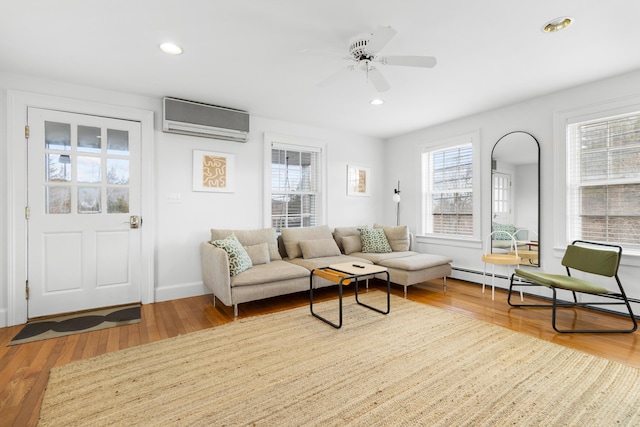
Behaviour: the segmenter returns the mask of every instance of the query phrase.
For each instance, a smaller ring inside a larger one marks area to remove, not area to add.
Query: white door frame
[[[141,230],[142,260],[141,283],[141,303],[146,304],[154,301],[154,261],[153,252],[155,235],[154,231],[155,221],[152,208],[153,180],[154,111],[150,111],[57,97],[26,92],[9,90],[7,94],[7,194],[8,198],[7,215],[7,285],[8,297],[7,326],[25,323],[28,315],[25,294],[25,284],[27,277],[27,222],[25,218],[25,208],[27,204],[27,159],[26,155],[25,128],[27,121],[27,107],[34,107],[137,121],[141,123],[141,188],[142,192],[141,209],[144,224]]]

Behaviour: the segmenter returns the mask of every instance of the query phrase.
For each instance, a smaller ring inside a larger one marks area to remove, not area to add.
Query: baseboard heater
[[[239,142],[247,142],[249,135],[250,116],[248,112],[229,108],[169,97],[163,97],[163,132],[211,138]]]

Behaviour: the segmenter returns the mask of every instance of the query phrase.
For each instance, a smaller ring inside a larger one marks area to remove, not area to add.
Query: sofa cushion
[[[373,228],[371,229],[367,228],[361,230],[362,252],[365,253],[381,253],[392,252],[392,249],[387,239],[383,229],[378,228],[378,229]]]
[[[293,264],[289,262],[281,260],[276,260],[266,264],[258,265],[242,273],[231,278],[231,287],[258,285],[266,284],[294,279],[303,278],[308,279],[309,275],[309,270]]]
[[[445,256],[428,254],[417,254],[412,256],[395,258],[381,261],[379,264],[386,267],[402,270],[414,271],[434,267],[452,262],[451,258]]]
[[[343,253],[344,251],[344,245],[343,241],[344,237],[357,236],[359,240],[360,233],[360,229],[367,227],[365,226],[360,226],[356,227],[337,227],[334,229],[333,236],[338,246]]]
[[[328,226],[324,225],[324,226],[307,227],[297,228],[284,228],[281,230],[281,234],[288,258],[293,259],[302,257],[302,253],[299,244],[300,241],[309,240],[328,239],[332,239],[333,237]]]
[[[265,242],[259,244],[247,246],[244,247],[248,254],[252,262],[253,266],[269,263],[270,259],[269,245]]]
[[[369,260],[375,264],[379,264],[383,261],[393,259],[413,256],[418,254],[417,252],[409,251],[405,251],[401,252],[377,253],[371,253],[355,252],[350,255],[354,256],[359,257]]]
[[[298,242],[304,259],[306,259],[340,255],[341,253],[335,240],[333,238],[329,239],[303,240]]]
[[[410,248],[410,235],[408,226],[382,226],[374,223],[374,228],[379,228],[383,229],[389,243],[393,251],[400,251],[398,252],[408,251]]]
[[[211,229],[211,240],[220,240],[225,238],[234,233],[243,246],[250,246],[262,243],[266,243],[269,245],[270,261],[282,259],[278,251],[275,229],[273,228],[265,228],[261,229],[241,230],[219,229]]]
[[[285,261],[305,268],[309,272],[314,269],[323,268],[327,267],[334,264],[347,263],[361,263],[372,264],[371,262],[365,259],[342,254],[338,256],[325,257],[308,259],[300,258]]]
[[[224,239],[211,241],[211,244],[214,246],[224,250],[228,255],[230,276],[235,276],[240,273],[249,269],[253,266],[250,258],[247,252],[234,234],[232,234]]]
[[[358,232],[358,235],[346,236],[342,237],[342,243],[345,255],[351,254],[355,252],[362,252],[362,247],[361,238]]]

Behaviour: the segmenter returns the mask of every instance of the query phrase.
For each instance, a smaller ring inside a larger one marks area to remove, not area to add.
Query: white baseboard
[[[8,326],[8,310],[6,309],[0,309],[0,328],[3,328]]]
[[[461,280],[482,285],[483,281],[483,272],[474,270],[458,269],[454,268],[450,277]],[[510,282],[509,278],[504,278],[505,270],[500,272],[496,272],[495,283],[495,288],[508,289]],[[486,277],[486,285],[490,287],[492,281],[491,270],[488,269]]]
[[[162,287],[155,289],[155,302],[159,302],[191,297],[212,293],[204,285],[202,282],[194,282]]]

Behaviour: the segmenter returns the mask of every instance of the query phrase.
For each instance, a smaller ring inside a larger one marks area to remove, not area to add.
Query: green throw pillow
[[[231,235],[221,240],[212,241],[211,244],[219,248],[224,250],[227,254],[229,262],[230,276],[234,276],[249,269],[253,266],[251,259],[245,249],[234,234]]]
[[[507,234],[503,232],[506,232],[513,236],[516,230],[515,226],[510,224],[506,224],[492,223],[494,233],[493,238],[495,240],[511,240],[511,237]]]
[[[389,253],[393,251],[388,241],[383,229],[367,228],[360,229],[360,236],[362,244],[362,253]]]

